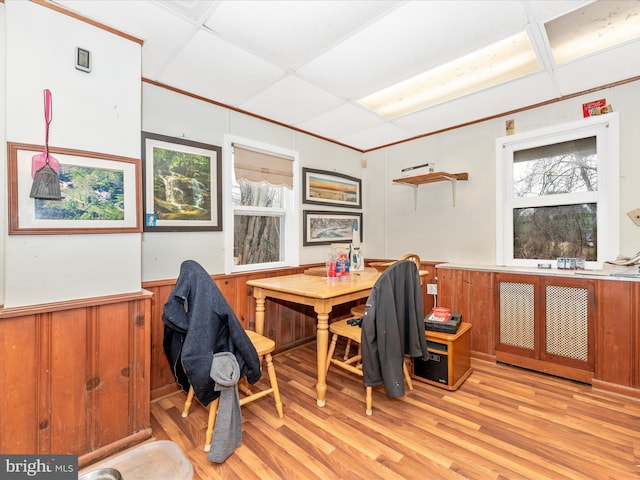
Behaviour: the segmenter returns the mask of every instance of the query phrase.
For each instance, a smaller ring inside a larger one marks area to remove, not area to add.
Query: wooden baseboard
[[[628,397],[636,398],[640,398],[640,390],[632,387],[615,384],[596,379],[592,379],[592,387],[595,389],[612,393],[614,393]]]
[[[497,362],[501,362],[512,365],[544,373],[585,383],[591,384],[593,380],[593,372],[556,364],[509,353],[497,351],[495,357]]]

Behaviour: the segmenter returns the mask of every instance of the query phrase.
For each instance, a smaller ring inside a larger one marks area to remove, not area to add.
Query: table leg
[[[264,329],[265,309],[265,298],[264,294],[261,289],[254,288],[254,296],[256,303],[255,326],[255,332],[263,336]]]
[[[326,367],[329,342],[328,321],[329,317],[329,313],[322,313],[318,312],[317,317],[317,383],[316,387],[317,395],[317,405],[322,408],[325,404],[326,390],[327,390],[326,379],[327,371]]]

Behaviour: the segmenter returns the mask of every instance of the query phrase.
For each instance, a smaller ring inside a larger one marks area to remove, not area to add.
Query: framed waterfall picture
[[[148,232],[159,231],[169,232],[190,231],[222,231],[222,186],[221,182],[222,152],[221,147],[174,137],[146,132],[142,132],[143,196],[143,229]]]

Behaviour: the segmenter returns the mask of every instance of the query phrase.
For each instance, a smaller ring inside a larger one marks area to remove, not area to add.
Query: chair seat
[[[356,325],[351,325],[347,322],[351,319],[344,319],[331,323],[329,327],[329,331],[340,336],[359,343],[361,342],[361,338],[362,328]]]
[[[360,317],[364,316],[366,308],[366,304],[360,304],[350,309],[351,314],[355,317]]]
[[[276,346],[275,341],[267,337],[250,330],[245,330],[249,338],[257,352],[259,357],[263,356],[274,351]]]

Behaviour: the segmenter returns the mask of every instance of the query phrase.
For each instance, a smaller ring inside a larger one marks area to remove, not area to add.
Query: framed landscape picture
[[[304,232],[303,243],[304,246],[320,245],[328,245],[334,243],[351,243],[353,234],[354,221],[358,222],[358,230],[361,242],[363,240],[362,213],[357,213],[333,211],[311,211],[305,210],[303,213],[303,228]]]
[[[222,155],[222,147],[152,133],[142,132],[143,187],[144,193],[144,231],[222,231],[222,185],[221,181]]]
[[[352,208],[362,209],[361,179],[338,173],[307,168],[303,168],[303,203]]]
[[[30,193],[33,182],[31,169],[33,157],[42,154],[44,146],[8,142],[9,224],[9,234],[69,234],[141,232],[141,222],[139,214],[141,201],[140,184],[140,163],[137,159],[99,153],[52,147],[47,152],[59,162],[58,176],[62,198],[54,200],[30,198]]]

